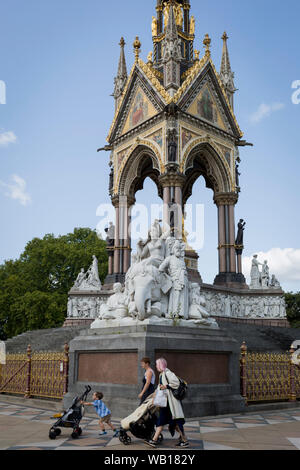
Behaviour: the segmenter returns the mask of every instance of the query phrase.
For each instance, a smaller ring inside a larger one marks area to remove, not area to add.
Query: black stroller
[[[153,438],[155,431],[155,427],[159,413],[159,408],[158,408],[152,404],[153,395],[150,395],[144,402],[144,403],[137,408],[131,415],[121,421],[121,427],[119,433],[119,440],[125,445],[131,445],[131,437],[126,433],[130,431],[132,435],[139,439],[147,441]],[[160,444],[163,440],[163,436],[161,433],[158,440]]]
[[[72,431],[71,437],[74,439],[78,438],[82,433],[82,430],[79,425],[83,417],[84,413],[84,407],[81,403],[81,401],[85,401],[91,389],[90,385],[85,387],[85,391],[79,398],[78,396],[74,398],[71,406],[68,410],[61,414],[59,418],[51,428],[49,432],[49,438],[53,440],[62,433],[60,428],[73,428],[73,433]]]

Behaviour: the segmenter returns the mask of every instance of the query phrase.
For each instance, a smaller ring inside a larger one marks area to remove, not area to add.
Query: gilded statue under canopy
[[[173,4],[175,17],[176,21],[176,24],[182,28],[183,26],[183,13],[182,6],[176,2]],[[164,27],[166,28],[168,24],[169,19],[170,7],[170,3],[166,3],[165,1],[164,6]]]
[[[164,18],[164,27],[166,30],[166,28],[168,24],[170,8],[170,4],[166,3],[164,3],[164,12],[163,10]]]
[[[175,8],[174,9],[176,21],[176,24],[182,28],[183,26],[183,12],[180,4],[176,4]]]
[[[193,15],[190,20],[190,35],[194,35],[195,33],[195,18]]]
[[[158,29],[157,20],[153,15],[152,20],[152,37],[157,36],[158,32]]]

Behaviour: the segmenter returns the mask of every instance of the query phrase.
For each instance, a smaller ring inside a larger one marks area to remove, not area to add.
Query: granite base
[[[144,372],[140,365],[141,359],[146,356],[150,358],[153,367],[158,357],[165,357],[171,370],[188,382],[188,394],[183,403],[185,416],[189,418],[240,412],[246,407],[240,393],[240,372],[239,367],[240,345],[220,329],[195,328],[161,325],[136,325],[84,330],[70,342],[69,392],[64,398],[64,406],[68,407],[75,395],[81,394],[86,384],[91,385],[93,391],[101,391],[104,396],[103,400],[110,409],[114,417],[123,418],[132,413],[139,404],[138,395],[141,391]]]

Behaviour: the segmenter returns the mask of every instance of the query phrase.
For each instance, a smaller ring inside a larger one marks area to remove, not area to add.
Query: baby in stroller
[[[130,431],[132,435],[139,439],[146,441],[148,441],[152,439],[155,433],[155,427],[159,413],[159,408],[153,405],[153,399],[156,394],[152,394],[129,416],[121,421],[121,427],[119,433],[119,439],[124,445],[128,445],[131,443],[131,439],[127,432]],[[159,437],[160,444],[163,440],[162,433]]]

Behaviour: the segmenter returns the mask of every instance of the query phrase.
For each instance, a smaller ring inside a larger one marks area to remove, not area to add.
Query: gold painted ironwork
[[[6,354],[6,364],[1,366],[0,387],[0,392],[19,394],[23,395],[25,393],[26,387],[27,372],[26,368],[27,362],[27,354]]]
[[[60,398],[63,396],[64,376],[64,353],[35,353],[32,355],[31,372],[31,396],[35,396],[51,398]]]
[[[291,356],[289,352],[283,353],[271,352],[248,352],[244,342],[241,349],[241,393],[246,402],[279,401],[293,401],[300,398],[300,368],[291,364]]]
[[[246,379],[247,383],[246,392],[248,402],[263,401],[288,400],[290,396],[290,360],[289,355],[278,353],[248,353],[246,357]]]
[[[66,344],[64,352],[54,352],[32,353],[22,354],[7,354],[6,359],[6,364],[1,366],[0,373],[0,393],[7,393],[18,394],[33,397],[40,397],[61,399],[67,390],[68,362],[68,347]]]

